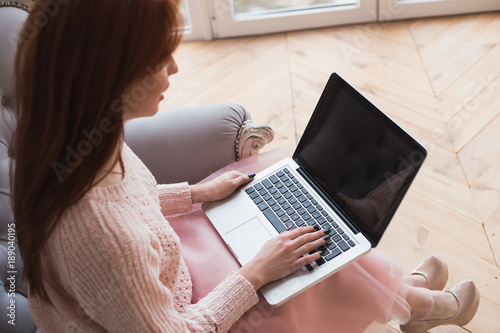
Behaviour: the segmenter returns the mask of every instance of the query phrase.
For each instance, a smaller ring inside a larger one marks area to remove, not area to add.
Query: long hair
[[[182,21],[180,17],[177,0],[37,0],[21,30],[15,67],[18,115],[14,146],[15,170],[12,179],[13,208],[19,245],[24,264],[23,277],[27,280],[31,294],[36,294],[49,301],[42,279],[41,253],[48,239],[66,208],[76,203],[92,186],[98,172],[111,157],[123,139],[123,112],[126,107],[122,95],[128,86],[137,80],[156,70],[169,59],[180,42]]]

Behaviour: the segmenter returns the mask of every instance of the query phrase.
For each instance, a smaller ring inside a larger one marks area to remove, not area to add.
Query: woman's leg
[[[474,316],[478,308],[480,297],[478,289],[471,280],[465,280],[446,291],[437,291],[419,287],[411,287],[407,296],[406,300],[411,309],[411,319],[407,324],[400,326],[403,333],[422,333],[434,327],[442,325],[456,325],[463,326],[470,322]]]
[[[411,308],[411,320],[442,319],[446,319],[455,315],[458,311],[459,307],[456,298],[451,293],[442,291],[435,291],[420,287],[411,287],[406,299]]]

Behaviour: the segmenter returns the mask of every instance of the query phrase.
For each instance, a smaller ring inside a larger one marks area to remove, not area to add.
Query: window
[[[377,17],[376,10],[376,0],[214,0],[214,15],[213,32],[215,37],[227,37],[278,32],[344,24],[375,21]]]
[[[500,1],[496,0],[379,0],[379,19],[381,20],[402,19],[435,16],[458,14],[498,10],[500,9]]]
[[[363,23],[420,17],[500,10],[500,0],[346,0],[183,0],[181,4],[181,11],[185,20],[185,33],[184,40],[196,40],[262,34],[322,27],[348,24]]]

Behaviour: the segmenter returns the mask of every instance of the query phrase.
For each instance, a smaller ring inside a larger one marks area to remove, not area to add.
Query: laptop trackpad
[[[250,261],[262,247],[266,241],[272,238],[272,236],[269,232],[263,225],[257,217],[255,217],[230,231],[225,235],[226,240],[231,249],[242,265]]]

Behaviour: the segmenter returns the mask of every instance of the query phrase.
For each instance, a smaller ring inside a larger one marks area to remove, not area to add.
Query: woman
[[[308,254],[328,241],[328,233],[311,227],[290,230],[267,242],[255,258],[236,272],[232,272],[208,295],[195,304],[191,304],[191,279],[180,253],[180,241],[163,215],[190,210],[192,203],[225,198],[238,187],[251,181],[252,176],[232,171],[203,184],[157,185],[150,172],[123,142],[123,123],[131,119],[154,115],[169,83],[167,78],[178,71],[172,55],[181,38],[178,5],[175,0],[74,0],[70,1],[38,0],[21,32],[16,63],[16,78],[19,115],[15,151],[16,166],[13,182],[14,215],[21,252],[25,263],[24,276],[28,279],[30,310],[41,331],[58,332],[143,332],[228,331],[245,312],[258,302],[257,292],[264,284],[278,279],[319,258],[320,253]],[[475,312],[478,294],[472,282],[465,282],[450,292],[433,291],[427,288],[443,287],[448,274],[443,263],[431,258],[409,280],[401,307],[412,310],[402,320],[404,332],[420,332],[429,327],[445,323],[466,324]],[[377,265],[389,265],[372,256],[366,259]]]

